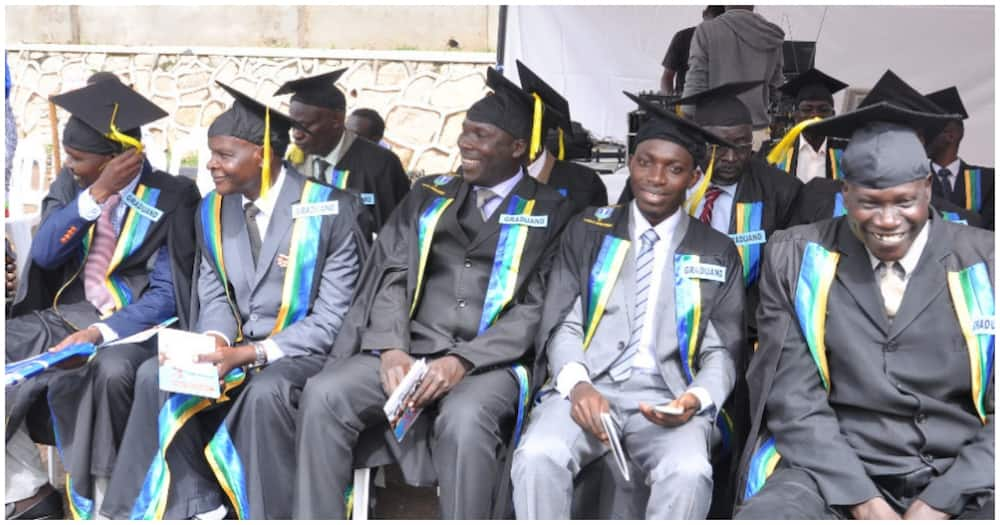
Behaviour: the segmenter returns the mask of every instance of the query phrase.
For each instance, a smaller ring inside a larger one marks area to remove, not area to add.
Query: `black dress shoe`
[[[7,516],[6,518],[14,520],[58,520],[65,519],[65,515],[61,493],[58,491],[54,490],[41,499],[32,506],[20,513]]]

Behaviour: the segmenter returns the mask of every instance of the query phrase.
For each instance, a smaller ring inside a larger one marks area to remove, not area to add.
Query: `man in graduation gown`
[[[363,212],[354,195],[307,179],[280,161],[287,146],[289,128],[299,124],[230,87],[222,85],[236,99],[232,107],[217,118],[208,130],[211,170],[216,190],[208,194],[199,208],[196,222],[199,246],[194,330],[215,337],[216,352],[199,356],[200,361],[215,363],[224,385],[222,398],[211,400],[185,394],[160,394],[158,382],[159,359],[149,359],[140,369],[136,384],[136,400],[125,434],[126,441],[111,481],[102,514],[117,519],[222,518],[224,496],[238,519],[290,518],[294,467],[294,425],[298,396],[308,377],[319,371],[343,321],[360,269],[366,241],[356,221]]]
[[[571,204],[552,188],[527,177],[524,170],[531,130],[531,97],[509,82],[498,82],[499,73],[490,68],[487,80],[496,90],[470,107],[458,143],[462,158],[462,177],[425,178],[416,185],[378,237],[355,300],[327,367],[306,385],[299,413],[294,517],[309,519],[344,519],[346,506],[339,496],[348,488],[354,464],[373,464],[356,448],[388,448],[409,484],[439,484],[441,517],[470,519],[489,517],[498,476],[499,455],[522,419],[528,392],[528,374],[545,291],[545,279],[558,245],[558,236],[572,212]],[[420,388],[407,398],[413,407],[425,409],[398,443],[382,410],[389,396],[417,358],[429,360]]]
[[[760,344],[748,373],[754,426],[742,459],[741,480],[747,484],[736,519],[774,519],[861,518],[890,519],[993,518],[994,470],[993,350],[994,346],[994,241],[991,233],[941,220],[930,213],[931,181],[921,141],[913,130],[941,118],[939,114],[916,112],[885,101],[815,125],[817,132],[851,138],[844,158],[846,216],[792,228],[771,239],[761,281],[761,304],[758,313]]]
[[[298,151],[290,159],[297,170],[308,177],[341,189],[347,189],[359,194],[364,205],[369,210],[376,233],[380,230],[395,207],[409,191],[410,182],[398,157],[389,150],[358,136],[345,128],[346,98],[334,84],[347,68],[287,82],[276,91],[275,95],[292,94],[289,109],[289,116],[303,125],[303,129],[292,129],[293,151]]]
[[[43,203],[41,223],[32,243],[27,295],[14,309],[14,317],[6,322],[6,360],[7,364],[75,344],[101,344],[127,337],[175,316],[186,326],[194,243],[192,219],[199,196],[193,181],[154,169],[141,153],[139,126],[167,115],[164,111],[115,79],[106,79],[51,99],[72,114],[62,134],[67,167],[53,183]],[[137,366],[155,352],[149,344],[126,344],[98,351],[92,361],[81,367],[83,359],[63,365],[77,369],[48,371],[7,392],[7,491],[29,491],[45,481],[36,449],[27,437],[26,426],[37,440],[56,444],[69,477],[66,497],[73,517],[89,517],[102,484],[95,489],[93,476],[105,480],[110,475],[132,400],[132,388]],[[15,505],[13,517],[29,518],[36,514]]]
[[[527,167],[528,174],[537,180],[553,187],[572,202],[574,211],[578,212],[589,206],[605,206],[608,202],[607,190],[601,178],[594,170],[576,163],[564,160],[564,146],[565,135],[572,135],[572,129],[568,101],[521,62],[516,60],[521,86],[527,92],[541,99],[542,117],[541,135],[532,138],[531,149],[529,153],[530,162]],[[546,132],[554,129],[558,135],[558,143],[561,149],[555,154],[547,150],[543,142]]]
[[[780,87],[779,90],[794,98],[793,127],[784,138],[768,141],[761,147],[759,154],[774,166],[805,183],[816,178],[841,179],[839,160],[847,143],[842,139],[819,136],[799,126],[803,122],[816,118],[827,118],[835,115],[833,95],[846,87],[846,84],[816,69],[810,69]]]
[[[926,149],[934,175],[933,194],[971,212],[979,214],[982,222],[987,229],[994,230],[994,168],[970,165],[959,157],[959,148],[964,135],[963,121],[969,117],[957,89],[953,86],[927,95],[926,97],[949,113],[961,115],[961,119],[954,119],[947,122],[939,133],[927,137]]]
[[[529,417],[524,437],[515,453],[512,471],[515,513],[519,519],[569,519],[574,479],[582,469],[608,452],[608,436],[601,422],[602,413],[613,414],[620,424],[621,445],[641,471],[630,474],[649,488],[645,519],[704,519],[709,511],[713,486],[711,452],[719,437],[715,421],[736,380],[735,363],[745,348],[744,294],[740,256],[729,238],[687,215],[683,207],[687,189],[697,182],[696,160],[705,155],[705,143],[726,144],[692,123],[629,95],[654,116],[638,130],[635,153],[630,157],[630,183],[637,198],[626,206],[591,208],[573,218],[561,240],[560,254],[550,276],[538,346],[541,355],[536,362],[536,379],[550,377]],[[656,407],[666,406],[671,412],[660,412]]]

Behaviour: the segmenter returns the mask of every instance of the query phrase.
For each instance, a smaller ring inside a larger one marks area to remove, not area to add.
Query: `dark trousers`
[[[507,369],[498,369],[466,377],[432,407],[420,414],[420,419],[429,418],[429,435],[420,433],[416,424],[397,447],[394,442],[389,446],[403,470],[404,475],[432,464],[440,491],[441,516],[445,519],[488,519],[498,476],[499,454],[509,437],[515,416],[518,387],[513,375]],[[361,432],[387,421],[382,408],[387,399],[379,377],[380,359],[366,352],[336,362],[309,380],[304,392],[299,415],[297,443],[297,470],[293,516],[297,519],[345,519],[345,507],[342,496],[351,482],[355,461],[354,454]]]

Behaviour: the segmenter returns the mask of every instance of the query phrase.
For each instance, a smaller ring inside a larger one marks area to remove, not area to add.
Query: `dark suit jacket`
[[[963,160],[960,164],[953,191],[950,196],[951,203],[960,208],[979,214],[981,223],[983,227],[990,230],[994,230],[994,205],[995,177],[993,168],[970,165]],[[979,170],[980,175],[978,188],[969,188],[968,193],[966,188],[965,173],[970,170]],[[936,176],[933,190],[935,195],[943,199],[942,187],[937,183]],[[978,192],[979,198],[974,197]]]
[[[365,205],[370,211],[376,234],[388,220],[391,213],[407,194],[410,188],[410,182],[398,157],[392,152],[361,137],[356,137],[348,150],[336,165],[336,170],[350,170],[347,188],[361,194],[366,199],[366,194],[374,196],[374,203]]]
[[[547,183],[572,202],[574,214],[589,206],[605,206],[609,202],[605,184],[594,170],[573,162],[556,160]]]

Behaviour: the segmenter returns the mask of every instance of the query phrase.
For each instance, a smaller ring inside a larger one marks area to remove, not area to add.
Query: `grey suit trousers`
[[[639,401],[657,404],[672,398],[658,374],[634,373],[629,380],[616,384],[601,377],[594,386],[607,399],[622,426],[622,444],[633,462],[642,472],[630,472],[633,482],[644,482],[650,489],[645,519],[704,519],[710,507],[713,482],[710,455],[714,425],[710,415],[697,415],[681,427],[665,428],[651,423],[638,410]],[[586,466],[609,452],[608,448],[571,419],[571,402],[554,392],[532,410],[521,444],[515,452],[512,468],[515,513],[518,519],[570,519],[574,478]]]

